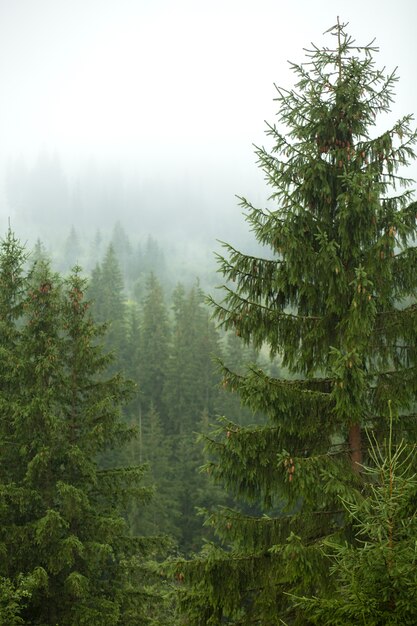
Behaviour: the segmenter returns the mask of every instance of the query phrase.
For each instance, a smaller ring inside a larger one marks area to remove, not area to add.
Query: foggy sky
[[[301,62],[309,42],[331,44],[321,34],[335,23],[337,15],[349,24],[349,31],[361,45],[376,37],[378,66],[399,67],[396,102],[390,122],[407,113],[417,113],[416,69],[417,47],[417,4],[415,0],[383,1],[294,0],[286,3],[280,0],[59,0],[0,0],[0,182],[10,160],[22,157],[31,168],[43,153],[59,159],[65,174],[71,181],[87,163],[95,163],[140,186],[166,187],[167,202],[175,189],[182,191],[172,205],[174,211],[182,203],[183,188],[191,189],[192,201],[186,210],[215,211],[214,228],[222,238],[222,216],[230,205],[230,215],[239,215],[234,194],[262,196],[262,175],[257,173],[252,143],[265,143],[264,120],[275,121],[274,83],[290,88],[294,80],[286,60]],[[4,193],[0,197],[0,216],[2,223],[9,210]],[[201,206],[195,206],[201,191]],[[70,201],[64,211],[71,211]]]

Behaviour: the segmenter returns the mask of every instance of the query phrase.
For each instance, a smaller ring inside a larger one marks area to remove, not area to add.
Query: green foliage
[[[361,623],[371,626],[415,625],[417,618],[417,603],[414,591],[416,584],[416,557],[415,540],[417,529],[417,521],[415,513],[415,501],[417,490],[417,482],[414,459],[415,445],[410,446],[403,442],[394,447],[391,435],[383,445],[371,440],[370,460],[372,465],[364,467],[364,482],[363,494],[359,502],[341,500],[353,527],[356,540],[352,543],[340,543],[329,540],[323,542],[323,550],[331,561],[331,574],[336,579],[331,595],[327,597],[297,599],[297,604],[303,608],[308,619],[315,624],[334,626],[355,625]]]
[[[132,442],[130,452],[133,459],[138,459],[149,464],[149,470],[146,477],[146,483],[153,490],[152,499],[144,511],[134,503],[130,515],[132,528],[142,535],[157,535],[162,532],[178,540],[180,534],[179,529],[182,523],[177,494],[177,478],[176,474],[177,468],[172,461],[172,449],[170,440],[164,434],[159,416],[152,405],[150,410],[141,416],[139,436],[136,440]]]
[[[1,370],[0,441],[2,467],[0,509],[0,543],[2,554],[0,573],[4,582],[4,613],[12,624],[64,626],[87,624],[115,626],[121,624],[151,623],[148,617],[149,594],[143,590],[151,585],[148,573],[144,574],[146,561],[156,550],[155,542],[130,535],[125,518],[128,503],[134,498],[137,503],[146,501],[150,493],[141,485],[144,467],[99,467],[99,458],[108,450],[132,440],[133,431],[122,419],[122,407],[132,395],[133,385],[118,373],[109,374],[110,356],[103,351],[104,327],[94,323],[85,296],[87,284],[76,267],[66,280],[51,271],[48,261],[41,259],[26,273],[24,250],[10,232],[0,247],[0,278],[3,288],[0,298],[1,319],[0,328],[3,357]]]
[[[233,333],[229,332],[224,335],[221,353],[223,358],[217,360],[217,369],[222,382],[219,392],[218,406],[222,415],[228,415],[236,422],[242,425],[265,422],[265,411],[260,412],[258,404],[253,403],[245,405],[234,386],[227,381],[224,373],[226,369],[235,375],[243,377],[248,370],[248,363],[254,368],[259,368],[259,364],[260,356],[258,351],[253,350],[252,346],[247,346],[240,337]],[[276,362],[271,362],[265,367],[269,370],[278,367]]]
[[[196,436],[195,432],[199,430],[204,416],[213,418],[217,411],[219,394],[218,387],[219,377],[212,361],[212,356],[219,348],[219,338],[203,301],[203,295],[197,285],[187,292],[180,283],[173,293],[173,306],[174,318],[172,348],[167,369],[164,397],[167,410],[166,432],[170,435],[171,451],[170,461],[172,465],[171,479],[175,490],[179,510],[178,531],[179,546],[187,554],[200,548],[202,535],[201,522],[196,516],[196,507],[206,506],[209,492],[214,502],[222,500],[221,492],[208,488],[206,475],[200,473],[199,469],[204,460],[201,448],[195,446]]]
[[[167,412],[163,397],[164,388],[166,383],[168,363],[170,352],[170,331],[168,319],[168,311],[165,304],[162,288],[155,276],[150,274],[146,286],[146,293],[143,299],[141,325],[141,341],[136,363],[141,405],[141,410],[145,413],[153,407],[164,420]]]
[[[396,415],[394,439],[412,443],[416,438],[414,407],[417,388],[415,338],[417,329],[415,248],[409,246],[416,237],[416,206],[401,168],[412,158],[417,135],[410,127],[411,116],[405,116],[384,134],[371,136],[377,115],[390,109],[396,77],[375,69],[373,45],[358,47],[339,22],[330,31],[336,46],[307,51],[306,63],[291,66],[297,78],[294,89],[277,88],[278,125],[268,125],[267,133],[274,143],[271,150],[256,148],[257,159],[271,188],[271,209],[258,209],[242,197],[248,222],[259,243],[270,250],[263,258],[253,257],[225,244],[226,256],[219,256],[220,271],[225,279],[223,301],[210,300],[221,328],[232,332],[247,344],[261,350],[268,349],[281,363],[281,371],[267,372],[264,367],[221,364],[224,387],[239,395],[246,408],[268,415],[268,423],[251,427],[223,417],[216,431],[205,438],[208,455],[207,474],[254,508],[247,510],[218,509],[208,518],[224,547],[209,545],[194,561],[173,561],[170,567],[178,582],[181,613],[186,624],[309,624],[311,617],[292,601],[292,596],[332,598],[337,582],[328,575],[333,558],[321,549],[325,537],[349,550],[355,545],[355,524],[340,499],[359,507],[365,482],[361,464],[371,457],[361,431],[366,427],[377,442],[384,438],[389,426],[388,398]],[[366,576],[366,562],[360,564]]]
[[[104,338],[105,348],[110,351],[114,351],[116,357],[120,360],[125,358],[126,346],[126,310],[123,277],[118,260],[112,245],[109,244],[102,263],[97,265],[92,272],[91,279],[88,289],[88,295],[92,302],[92,314],[97,323],[107,323],[109,327]]]
[[[113,348],[118,357],[118,362],[137,386],[138,393],[124,409],[124,421],[137,431],[137,437],[116,453],[112,451],[101,457],[104,465],[115,462],[125,464],[148,463],[149,471],[145,479],[146,486],[153,491],[153,498],[145,510],[133,503],[129,508],[129,522],[133,529],[148,536],[157,533],[167,534],[173,538],[182,553],[200,548],[203,536],[207,534],[196,514],[196,509],[225,500],[219,488],[209,486],[207,476],[199,471],[204,461],[201,448],[196,446],[196,432],[206,428],[225,403],[223,392],[219,389],[220,375],[211,357],[220,349],[220,340],[206,308],[201,290],[196,286],[188,290],[179,284],[172,295],[172,315],[166,303],[166,296],[156,275],[151,273],[147,278],[143,297],[138,301],[121,299],[124,316],[120,327],[124,336]],[[93,271],[89,294],[94,299],[93,314],[104,322],[103,310],[112,311],[101,304],[107,297],[107,287],[103,278],[103,263]],[[229,400],[229,405],[242,409],[239,402]]]
[[[208,312],[203,305],[204,297],[198,286],[193,287],[187,294],[183,285],[179,284],[174,291],[173,298],[174,325],[172,350],[168,366],[168,379],[165,388],[165,398],[168,409],[169,423],[168,428],[170,433],[177,435],[191,433],[197,421],[206,410],[211,416],[215,413],[217,394],[216,383],[218,379],[212,364],[212,357],[219,349],[219,339],[213,324],[210,320]]]
[[[16,626],[24,624],[21,613],[26,604],[29,600],[30,596],[30,586],[29,581],[21,577],[15,585],[8,578],[0,578],[0,626]]]
[[[111,242],[111,246],[121,267],[123,274],[126,276],[132,264],[131,260],[132,254],[132,248],[128,237],[121,223],[118,220],[114,225]]]

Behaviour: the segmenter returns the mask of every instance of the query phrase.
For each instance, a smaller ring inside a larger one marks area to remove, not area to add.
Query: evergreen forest
[[[269,191],[268,207],[258,207],[242,196],[240,203],[253,239],[249,254],[226,242],[217,256],[217,275],[201,265],[201,276],[174,260],[174,254],[150,234],[136,240],[119,220],[109,233],[96,230],[88,240],[72,227],[61,247],[39,239],[33,247],[24,244],[10,226],[0,243],[0,626],[357,626],[414,626],[417,622],[417,451],[417,271],[416,234],[417,204],[406,168],[415,157],[416,131],[409,113],[386,129],[383,124],[395,95],[396,73],[379,69],[376,44],[359,45],[339,20],[327,33],[328,47],[310,46],[301,64],[291,64],[295,87],[276,87],[277,120],[266,131],[269,147],[256,146],[256,157]]]

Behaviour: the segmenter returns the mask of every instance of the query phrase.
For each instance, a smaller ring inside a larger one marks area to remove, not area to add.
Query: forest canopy
[[[0,625],[55,626],[203,626],[257,624],[276,626],[414,625],[417,621],[415,589],[417,372],[416,235],[417,204],[406,168],[413,159],[417,134],[410,114],[381,131],[381,121],[393,102],[397,75],[377,68],[375,44],[358,45],[340,20],[326,32],[330,46],[307,48],[304,62],[291,64],[296,86],[276,88],[277,122],[266,126],[270,148],[256,147],[256,156],[270,193],[267,207],[259,208],[245,197],[240,199],[254,242],[245,250],[226,242],[217,259],[223,285],[206,299],[201,283],[170,258],[170,250],[152,237],[135,242],[118,221],[110,238],[97,231],[86,251],[74,226],[56,256],[58,272],[40,240],[30,252],[9,228],[0,245]],[[87,262],[85,272],[78,264],[80,257]]]

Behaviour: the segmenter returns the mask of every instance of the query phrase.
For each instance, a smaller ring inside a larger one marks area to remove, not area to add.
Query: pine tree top
[[[377,50],[373,43],[359,47],[345,30],[345,25],[338,23],[328,31],[336,40],[333,48],[307,50],[307,62],[290,65],[299,79],[294,89],[277,88],[278,124],[268,126],[267,133],[273,140],[272,150],[256,147],[259,164],[272,191],[269,199],[274,209],[259,209],[241,197],[250,225],[258,241],[271,250],[271,258],[259,258],[245,254],[224,243],[228,256],[219,256],[220,270],[227,280],[225,300],[215,305],[217,318],[225,328],[233,328],[237,334],[258,347],[269,345],[272,354],[280,353],[284,364],[294,372],[310,373],[329,366],[330,347],[342,347],[347,353],[367,341],[384,313],[395,315],[396,306],[416,291],[416,247],[407,247],[415,239],[417,203],[412,201],[411,181],[402,174],[403,167],[415,157],[413,149],[417,135],[411,127],[412,115],[406,115],[384,133],[371,137],[378,115],[389,109],[397,76],[376,69],[373,56]]]

